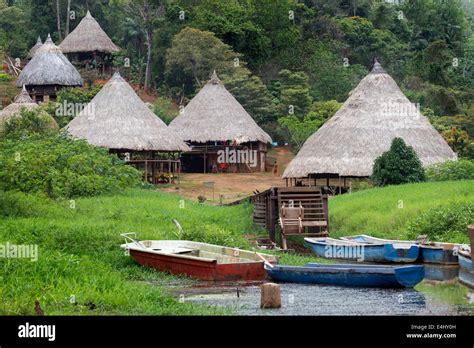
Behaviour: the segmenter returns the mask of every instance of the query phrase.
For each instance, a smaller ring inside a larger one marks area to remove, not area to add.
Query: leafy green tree
[[[459,129],[454,127],[441,133],[443,137],[448,144],[459,156],[464,157],[468,157],[469,151],[470,150],[469,146],[472,141],[466,131]]]
[[[301,148],[305,141],[315,132],[331,117],[338,111],[341,106],[341,104],[334,100],[322,102],[316,102],[312,104],[306,116],[301,120],[297,117],[293,115],[282,117],[278,120],[280,127],[284,128],[289,134],[291,139],[290,142],[297,150]]]
[[[271,95],[259,77],[251,74],[250,70],[244,67],[236,67],[222,74],[221,73],[221,78],[227,88],[230,92],[242,105],[249,114],[252,115],[255,120],[258,124],[263,126],[272,122],[276,121],[277,117],[276,102]]]
[[[323,123],[333,116],[340,108],[343,105],[335,100],[331,100],[327,101],[322,101],[314,102],[311,106],[305,118],[310,119],[319,120]]]
[[[0,3],[0,50],[2,50],[14,58],[20,58],[25,56],[28,49],[27,45],[28,41],[27,33],[24,28],[28,26],[28,17],[24,10],[17,6],[9,6],[2,0]]]
[[[235,62],[241,64],[240,59],[241,55],[232,51],[231,47],[225,44],[220,40],[211,32],[196,29],[187,27],[174,36],[171,47],[167,50],[165,78],[170,86],[184,86],[186,95],[193,92],[195,88],[201,88],[204,82],[208,80],[213,69],[220,73],[229,71],[233,69]]]
[[[425,181],[425,173],[421,162],[413,148],[411,146],[407,146],[403,139],[399,138],[394,138],[391,145],[390,150],[384,153],[374,161],[372,179],[376,185],[380,186],[391,185],[396,185],[400,184]]]
[[[160,20],[165,11],[165,7],[164,0],[136,0],[128,2],[126,9],[129,16],[134,19],[138,27],[144,35],[145,39],[146,55],[146,63],[144,85],[146,91],[150,90],[152,78],[152,54],[155,28],[159,25]]]
[[[346,65],[344,59],[336,54],[326,45],[319,44],[315,50],[314,53],[307,63],[307,69],[311,82],[311,94],[314,99],[319,101],[324,100],[334,99],[341,102],[346,100],[350,91],[357,86],[360,80],[368,73],[364,66],[357,64],[352,64]]]
[[[430,82],[434,84],[445,86],[449,85],[448,73],[448,69],[452,64],[453,56],[448,47],[447,43],[443,40],[438,40],[429,44],[427,48],[423,52],[423,58],[422,62],[425,67],[426,75],[426,79]]]
[[[285,69],[279,72],[279,77],[280,87],[279,91],[280,111],[283,115],[296,115],[299,119],[303,119],[308,109],[312,102],[312,98],[310,94],[310,89],[308,81],[309,79],[305,72],[295,72]]]
[[[295,149],[297,151],[302,147],[304,143],[322,124],[320,120],[316,119],[308,119],[306,118],[302,120],[293,115],[282,117],[277,120],[279,124],[289,135],[290,139],[290,143]]]

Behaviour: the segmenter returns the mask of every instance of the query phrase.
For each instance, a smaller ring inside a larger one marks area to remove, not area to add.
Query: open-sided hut
[[[30,49],[28,53],[27,58],[30,59],[34,56],[37,51],[43,44],[43,43],[40,36],[38,36],[36,44]]]
[[[253,119],[225,87],[215,72],[209,81],[170,124],[170,128],[177,132],[181,139],[191,145],[192,152],[184,153],[182,157],[184,172],[201,172],[230,171],[247,172],[264,171],[268,144],[272,142],[271,137],[257,125]]]
[[[109,37],[103,30],[99,24],[88,10],[86,15],[72,32],[63,40],[59,46],[64,54],[66,54],[71,60],[87,67],[92,67],[103,73],[110,70],[112,63],[112,54],[120,51],[119,46],[115,45]]]
[[[22,109],[31,110],[37,108],[39,105],[34,102],[29,95],[25,87],[23,87],[22,91],[19,95],[15,97],[14,102],[6,107],[0,111],[0,136],[4,131],[5,124],[14,117],[20,117]],[[58,128],[57,124],[53,117],[46,113],[40,115],[47,119],[48,125],[52,128]]]
[[[302,148],[284,172],[283,177],[292,184],[300,184],[313,185],[317,183],[316,179],[325,179],[317,185],[329,185],[330,179],[337,179],[337,186],[349,186],[350,178],[360,178],[369,177],[372,173],[373,164],[376,158],[389,149],[392,141],[396,137],[403,138],[406,143],[414,148],[424,167],[438,162],[455,159],[456,155],[442,137],[433,127],[427,118],[421,114],[418,107],[410,102],[393,79],[376,60],[372,70],[351,93],[349,97],[337,113],[306,141]]]
[[[25,86],[35,102],[45,102],[56,99],[57,91],[63,87],[69,87],[82,86],[83,82],[79,73],[57,46],[54,43],[49,35],[44,44],[38,49],[32,59],[24,68],[20,74],[16,82],[18,87]]]
[[[154,114],[138,96],[129,84],[118,73],[115,74],[85,108],[66,126],[66,130],[75,138],[84,139],[90,144],[106,148],[137,167],[143,171],[147,181],[153,183],[169,180],[180,173],[180,165],[179,156],[182,151],[188,151],[189,147],[181,140],[175,132],[168,128],[164,122]]]

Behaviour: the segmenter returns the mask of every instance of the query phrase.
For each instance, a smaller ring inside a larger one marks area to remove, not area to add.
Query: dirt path
[[[280,178],[283,171],[294,156],[287,147],[276,147],[270,152],[269,156],[276,159],[278,166],[278,175],[275,176],[271,173],[242,173],[234,174],[230,173],[222,174],[182,174],[181,179],[181,184],[160,188],[160,190],[167,192],[175,193],[193,200],[197,200],[199,196],[204,196],[209,201],[220,202],[221,194],[223,203],[230,203],[252,195],[257,190],[261,192],[266,190],[272,187],[285,185],[284,180]],[[214,182],[214,189],[207,187],[210,185],[204,185],[205,182]]]

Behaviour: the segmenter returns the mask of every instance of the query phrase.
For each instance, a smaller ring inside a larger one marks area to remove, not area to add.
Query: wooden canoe
[[[398,245],[414,245],[419,247],[420,249],[419,257],[417,261],[425,263],[452,265],[458,265],[458,260],[457,251],[466,246],[461,244],[434,242],[429,242],[425,244],[421,244],[414,241],[394,240],[384,239],[363,235],[358,235],[356,236],[351,236],[340,238],[343,240],[369,244],[390,243]]]
[[[371,287],[394,288],[413,287],[424,279],[424,265],[400,266],[370,265],[346,264],[336,264],[332,265],[322,264],[307,264],[304,266],[285,266],[277,265],[275,266],[265,263],[265,270],[271,279],[278,282],[303,283],[340,286],[361,287]]]
[[[407,263],[411,263],[416,261],[419,256],[419,248],[415,245],[411,245],[391,243],[375,243],[371,244],[349,240],[341,240],[330,238],[305,238],[305,242],[310,246],[315,254],[320,257],[326,258],[354,260],[361,262],[390,263],[388,262]]]
[[[271,263],[276,263],[277,260],[275,256],[249,251],[197,242],[177,240],[154,240],[134,241],[121,245],[121,248],[127,250],[132,258],[141,265],[153,268],[159,271],[167,272],[177,275],[185,275],[203,280],[221,281],[238,280],[262,280],[266,278],[266,274],[263,267],[264,259]]]

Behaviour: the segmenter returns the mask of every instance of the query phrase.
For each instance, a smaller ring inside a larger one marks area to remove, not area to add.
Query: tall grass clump
[[[466,233],[467,226],[472,223],[474,216],[474,202],[462,204],[455,204],[447,206],[436,207],[420,214],[407,225],[408,238],[413,239],[420,235],[427,235],[431,241],[436,241],[462,243],[468,243],[469,239]]]

